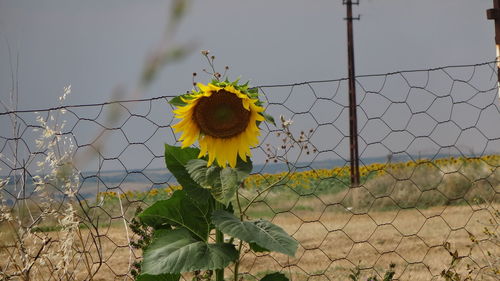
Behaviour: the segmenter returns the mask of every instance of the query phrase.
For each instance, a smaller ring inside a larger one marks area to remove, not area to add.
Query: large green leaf
[[[136,279],[136,281],[177,281],[179,280],[181,275],[179,274],[166,274],[156,275],[140,274]]]
[[[202,159],[193,159],[186,164],[186,168],[192,179],[201,186],[205,188],[210,190],[210,192],[215,199],[220,202],[227,206],[234,194],[235,190],[233,188],[232,193],[228,193],[232,190],[226,190],[224,189],[221,181],[222,179],[222,169],[216,165],[213,165],[207,168],[207,161]]]
[[[220,172],[221,186],[220,190],[216,195],[216,191],[212,192],[212,193],[217,200],[227,205],[231,201],[235,195],[240,184],[248,177],[252,170],[252,161],[248,158],[246,162],[238,158],[237,164],[235,168],[227,167]]]
[[[238,156],[237,163],[236,168],[235,168],[238,175],[238,180],[240,183],[244,181],[250,174],[252,171],[253,167],[252,162],[250,158],[247,158],[247,161],[245,161],[241,160]]]
[[[269,252],[269,250],[262,247],[257,244],[252,242],[253,243],[249,243],[250,249],[255,252]]]
[[[196,183],[205,188],[209,189],[215,199],[227,206],[227,205],[234,197],[239,186],[250,173],[252,169],[252,163],[250,159],[245,162],[239,159],[235,168],[227,167],[223,169],[215,165],[207,166],[207,161],[202,159],[193,159],[188,161],[185,167],[190,176]]]
[[[168,199],[155,202],[154,204],[142,212],[139,216],[140,220],[146,224],[154,227],[159,224],[165,224],[184,227],[193,233],[200,240],[207,241],[211,223],[210,216],[213,209],[210,196],[206,197],[203,201],[200,200],[196,201],[186,195],[186,193],[182,190],[178,190]]]
[[[198,184],[192,180],[187,171],[185,166],[191,159],[198,159],[199,149],[190,147],[182,148],[165,144],[165,157],[166,165],[168,169],[175,177],[180,184],[184,187],[192,186],[193,187],[198,187]]]
[[[215,165],[211,165],[210,167],[207,167],[207,161],[200,159],[192,159],[185,165],[186,169],[193,180],[198,184],[204,188],[210,189],[220,185],[221,184],[219,175],[221,170],[221,168]]]
[[[188,172],[185,167],[188,162],[193,159],[197,159],[200,151],[196,148],[186,147],[188,148],[182,148],[165,144],[165,157],[166,165],[168,169],[175,177],[179,183],[188,194],[192,198],[197,201],[202,201],[203,197],[207,196],[208,192],[204,191],[190,176]]]
[[[157,275],[168,273],[172,274],[192,271],[197,270],[212,270],[225,268],[229,264],[237,259],[238,253],[232,244],[225,243],[209,244],[206,242],[195,239],[188,230],[181,228],[173,230],[163,230],[145,251],[142,267],[143,274]]]
[[[282,273],[276,272],[274,273],[268,274],[261,279],[260,281],[289,281],[289,279]]]
[[[236,169],[233,169],[229,167],[225,167],[220,173],[220,177],[221,183],[220,188],[211,192],[215,199],[221,202],[226,205],[232,200],[235,195],[239,185],[238,176]]]
[[[283,229],[266,220],[245,221],[241,221],[234,215],[222,210],[215,210],[212,215],[212,221],[217,229],[224,233],[247,242],[250,243],[255,243],[261,247],[269,250],[286,254],[290,256],[294,256],[298,246],[298,242],[287,234]]]

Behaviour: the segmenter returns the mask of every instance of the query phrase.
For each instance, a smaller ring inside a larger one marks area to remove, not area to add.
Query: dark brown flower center
[[[229,138],[237,135],[246,130],[250,117],[250,112],[243,107],[242,100],[232,93],[222,90],[220,90],[210,96],[211,97],[201,97],[194,109],[194,113],[193,117],[202,132],[206,135],[219,138]]]

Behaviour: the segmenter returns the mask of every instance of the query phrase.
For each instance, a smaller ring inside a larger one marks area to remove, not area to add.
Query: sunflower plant
[[[215,271],[216,281],[224,281],[224,268],[233,266],[234,281],[239,280],[238,268],[242,249],[249,248],[254,251],[273,251],[294,256],[299,244],[281,228],[266,220],[243,220],[246,208],[242,208],[238,195],[238,190],[252,171],[251,152],[250,148],[257,145],[260,133],[259,126],[262,121],[274,123],[273,119],[264,112],[263,104],[260,100],[257,89],[248,87],[248,83],[240,84],[238,80],[232,81],[216,79],[207,84],[197,84],[197,89],[173,99],[169,102],[177,107],[173,112],[179,121],[173,127],[176,132],[181,134],[182,147],[165,144],[165,159],[167,168],[176,178],[182,189],[175,191],[169,199],[158,201],[138,215],[139,220],[153,229],[153,239],[144,251],[141,273],[137,280],[179,280],[182,273],[190,272],[194,273],[194,280],[209,280]],[[282,273],[273,273],[265,276],[262,280],[288,280]],[[193,146],[197,141],[199,148]]]

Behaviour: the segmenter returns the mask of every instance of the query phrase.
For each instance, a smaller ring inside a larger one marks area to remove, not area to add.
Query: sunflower
[[[233,83],[210,83],[207,85],[197,84],[200,91],[181,97],[184,105],[173,111],[176,118],[181,119],[178,123],[173,126],[175,132],[183,132],[180,138],[183,148],[190,146],[198,139],[200,147],[199,158],[208,155],[207,167],[211,165],[216,160],[219,167],[226,167],[227,163],[234,168],[236,164],[238,155],[244,161],[251,156],[250,147],[257,146],[260,133],[257,122],[265,120],[260,113],[264,111],[258,99],[252,98],[245,92],[246,86],[241,87]]]

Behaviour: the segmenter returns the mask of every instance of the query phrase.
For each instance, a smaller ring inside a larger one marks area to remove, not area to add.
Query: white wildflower
[[[63,95],[59,97],[59,101],[61,102],[64,101],[71,92],[71,84],[68,85],[63,88]],[[64,115],[64,112],[63,113]]]
[[[287,120],[283,123],[283,126],[288,127],[293,123],[293,120],[289,120],[291,119]]]
[[[288,128],[293,122],[293,120],[289,119],[287,121],[283,115],[280,115],[280,118],[283,128]]]

